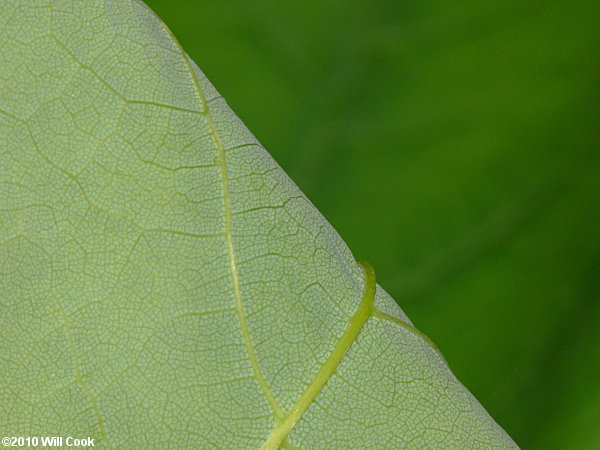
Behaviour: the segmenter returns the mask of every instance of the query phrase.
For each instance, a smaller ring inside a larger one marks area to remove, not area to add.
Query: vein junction
[[[365,274],[365,285],[362,299],[354,315],[349,321],[346,329],[326,361],[322,366],[304,392],[288,413],[273,430],[263,445],[263,450],[280,448],[291,431],[334,373],[351,346],[357,338],[366,322],[373,312],[373,304],[376,291],[376,284],[374,268],[368,263],[363,261],[358,261],[362,267]]]
[[[207,100],[200,82],[188,57],[175,37],[165,24],[163,25],[166,31],[176,45],[183,58],[185,65],[189,72],[202,107],[201,114],[205,116],[212,136],[219,153],[218,162],[221,172],[223,188],[225,227],[224,237],[226,241],[227,251],[235,300],[235,307],[238,318],[247,355],[252,368],[252,372],[272,409],[277,418],[281,418],[285,414],[267,383],[259,364],[252,340],[246,315],[244,309],[240,286],[238,265],[233,242],[232,208],[225,148],[220,136],[216,125],[209,111]]]
[[[334,348],[332,352],[301,396],[273,430],[263,445],[262,450],[278,449],[288,445],[286,441],[290,433],[319,394],[324,386],[335,373],[339,365],[350,348],[356,340],[367,320],[371,317],[392,322],[423,339],[440,357],[445,362],[444,357],[435,344],[425,335],[410,324],[383,312],[374,305],[374,300],[376,292],[376,280],[374,268],[367,262],[358,260],[357,262],[363,267],[365,284],[362,299],[353,317],[349,320],[346,329]]]
[[[372,316],[392,322],[418,335],[443,357],[433,342],[411,325],[397,318],[384,313],[373,305],[376,292],[376,280],[374,268],[366,261],[358,261],[364,272],[365,284],[362,299],[354,315],[349,321],[345,330],[329,356],[300,397],[287,413],[283,411],[267,382],[258,362],[242,300],[238,266],[233,240],[232,209],[225,148],[215,123],[208,109],[208,103],[201,84],[187,55],[171,31],[164,25],[165,30],[177,46],[189,71],[202,107],[199,113],[205,116],[212,136],[219,153],[218,161],[221,171],[223,187],[225,226],[225,237],[235,300],[235,306],[242,333],[244,344],[252,369],[253,374],[272,409],[278,423],[262,446],[262,450],[277,449],[287,444],[286,440],[293,429],[333,375],[346,354],[357,338],[368,319]]]

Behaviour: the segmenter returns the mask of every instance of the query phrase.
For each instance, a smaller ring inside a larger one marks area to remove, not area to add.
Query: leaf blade
[[[364,283],[362,271],[341,239],[239,121],[155,15],[139,2],[110,1],[68,4],[53,1],[48,8],[35,8],[35,2],[3,2],[3,17],[36,17],[27,27],[28,39],[5,26],[1,36],[11,50],[4,56],[0,126],[4,137],[2,159],[2,206],[2,248],[8,257],[2,265],[3,333],[0,354],[9,363],[0,370],[3,386],[2,422],[24,434],[91,434],[108,447],[150,445],[240,447],[261,446],[283,410],[292,408],[310,380],[325,366],[361,300]],[[359,341],[386,355],[387,371],[402,354],[425,360],[442,382],[450,383],[454,397],[468,397],[469,419],[452,438],[509,446],[513,443],[440,363],[429,359],[418,335],[402,336],[367,316],[334,368],[364,366]],[[310,447],[328,442],[325,433],[346,428],[334,417],[314,408],[336,390],[334,405],[354,391],[331,371],[325,392],[318,390],[293,429],[290,441]],[[391,415],[385,425],[386,434],[365,424],[357,441],[381,446],[402,443],[404,434],[423,433],[438,422],[416,423],[411,431]],[[380,390],[383,401],[356,410],[346,405],[347,421],[380,416],[382,407],[401,390],[396,383],[392,390]],[[393,301],[378,287],[375,303],[404,319]],[[433,406],[413,404],[410,417],[416,418],[436,410]],[[359,383],[376,382],[378,375],[370,370]],[[21,358],[34,358],[34,371]],[[386,353],[404,339],[409,344]],[[403,363],[405,377],[415,368]],[[444,425],[453,416],[445,415],[438,420]],[[403,408],[392,401],[392,412]]]

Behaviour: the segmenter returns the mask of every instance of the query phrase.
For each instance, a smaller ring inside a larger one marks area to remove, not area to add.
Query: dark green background
[[[368,260],[377,268],[379,283],[391,293],[415,324],[439,345],[457,376],[519,444],[526,448],[600,448],[600,309],[599,305],[600,219],[600,2],[594,1],[312,1],[246,1],[153,0],[148,1],[236,112],[344,238],[357,257]]]

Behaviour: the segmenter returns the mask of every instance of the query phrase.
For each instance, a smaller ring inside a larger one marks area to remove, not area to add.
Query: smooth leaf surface
[[[415,329],[393,300],[378,286],[368,265],[358,265],[342,240],[233,113],[160,20],[140,2],[126,1],[63,2],[7,1],[0,3],[0,214],[1,247],[0,424],[11,435],[94,436],[103,447],[335,448],[456,447],[512,447],[516,446],[452,374],[435,346]]]

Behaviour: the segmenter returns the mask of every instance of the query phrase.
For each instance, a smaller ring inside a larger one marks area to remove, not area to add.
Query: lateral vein
[[[447,365],[445,358],[440,350],[437,346],[429,337],[419,330],[410,324],[394,316],[388,314],[382,311],[376,307],[373,307],[372,315],[378,319],[388,321],[393,323],[404,329],[417,336],[421,339],[430,347],[436,352],[443,362]]]
[[[219,164],[222,176],[225,223],[225,237],[232,280],[237,315],[240,323],[244,344],[252,369],[253,374],[277,418],[281,418],[284,413],[268,384],[258,362],[243,304],[240,286],[238,264],[235,252],[233,240],[232,210],[226,156],[226,151],[216,126],[209,111],[208,104],[202,87],[189,58],[169,28],[163,24],[164,29],[177,46],[192,79],[197,94],[202,106],[201,114],[205,116],[213,138],[219,152]]]
[[[373,311],[373,306],[376,289],[376,282],[374,269],[370,264],[364,261],[357,261],[363,268],[365,279],[365,285],[361,301],[353,317],[349,320],[346,329],[327,359],[303,393],[284,418],[273,430],[261,448],[267,450],[278,449],[283,445],[289,434],[316,398],[322,389],[336,371],[343,358],[357,338]]]

